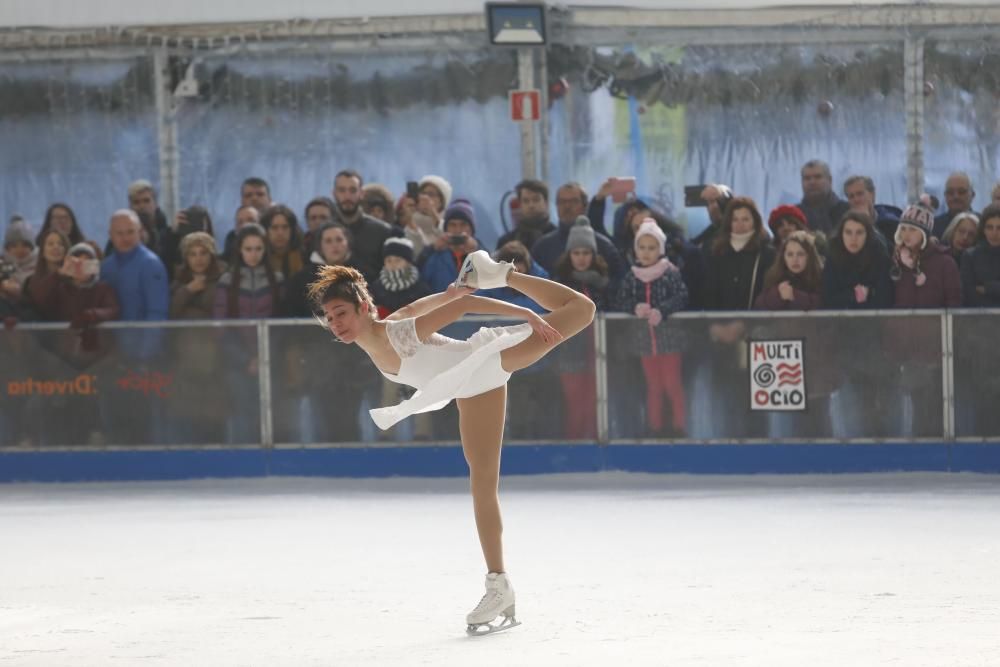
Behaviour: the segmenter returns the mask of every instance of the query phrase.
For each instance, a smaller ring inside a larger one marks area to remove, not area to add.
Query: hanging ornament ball
[[[924,95],[929,97],[934,95],[936,91],[936,88],[933,82],[929,81],[925,81],[923,85]]]
[[[639,104],[641,105],[638,105],[636,110],[639,115],[641,115],[645,114],[647,109],[645,105],[643,104]]]
[[[820,102],[817,108],[817,112],[820,116],[825,117],[829,117],[833,111],[835,107],[831,100],[825,100]]]

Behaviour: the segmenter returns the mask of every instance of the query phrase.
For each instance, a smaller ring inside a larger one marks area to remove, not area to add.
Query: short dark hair
[[[843,185],[843,190],[846,197],[846,189],[858,181],[863,182],[865,189],[869,192],[873,194],[875,193],[875,186],[873,181],[870,177],[862,175],[852,175],[846,179]]]
[[[829,165],[824,161],[817,159],[811,159],[802,166],[801,172],[808,168],[820,168],[823,173],[828,179],[832,179],[832,177]]]
[[[364,185],[364,181],[362,177],[356,170],[352,169],[344,169],[336,173],[334,178],[334,182],[339,178],[344,177],[353,178],[357,179],[359,186],[360,187]]]
[[[991,204],[984,208],[980,215],[980,236],[982,236],[982,231],[984,230],[986,221],[993,218],[1000,218],[1000,204]]]
[[[577,190],[580,196],[581,202],[585,208],[588,204],[588,193],[581,183],[574,181],[563,183],[556,191],[568,188],[572,188]]]
[[[257,177],[249,177],[244,180],[241,185],[241,193],[246,186],[257,187],[264,187],[269,197],[271,194],[269,184],[264,179]]]
[[[523,190],[527,190],[541,195],[547,204],[549,201],[549,187],[543,182],[536,179],[524,179],[515,186],[516,193],[519,199],[521,198]]]

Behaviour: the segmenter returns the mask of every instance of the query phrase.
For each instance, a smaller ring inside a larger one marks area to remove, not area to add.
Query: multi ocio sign
[[[803,340],[749,340],[750,400],[751,410],[764,411],[806,411],[806,397]]]

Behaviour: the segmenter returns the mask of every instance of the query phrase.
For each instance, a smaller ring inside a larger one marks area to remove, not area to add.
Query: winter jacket
[[[383,281],[381,272],[379,278],[372,286],[372,297],[378,309],[380,317],[384,317],[410,304],[419,299],[432,294],[430,287],[422,280],[418,278],[415,283],[403,289],[395,290],[390,289]]]
[[[100,281],[89,287],[81,287],[65,276],[55,273],[49,273],[38,280],[33,289],[35,305],[45,321],[72,322],[85,313],[89,315],[90,324],[118,319],[121,311],[114,289],[108,283]]]
[[[901,209],[894,206],[877,204],[874,206],[875,212],[875,217],[874,224],[875,228],[887,242],[887,246],[894,244],[895,234],[902,213]]]
[[[566,223],[560,222],[559,227],[538,239],[530,249],[532,258],[540,264],[550,275],[554,273],[557,262],[565,251],[568,240],[569,230],[573,227],[574,222]],[[610,282],[616,286],[624,276],[628,268],[622,256],[612,242],[601,233],[595,234],[598,253],[608,265]]]
[[[961,280],[958,268],[946,248],[932,241],[924,251],[920,263],[920,268],[927,281],[921,286],[916,285],[917,277],[913,269],[901,266],[901,275],[895,286],[894,306],[898,308],[956,308],[961,306],[962,298]]]
[[[456,253],[449,247],[434,252],[429,245],[424,251],[432,250],[423,261],[421,272],[421,278],[429,286],[433,293],[444,292],[448,286],[457,279],[459,270],[466,257],[465,253]]]
[[[34,273],[39,257],[39,252],[38,248],[34,248],[23,260],[16,260],[11,254],[4,252],[3,258],[13,265],[14,269],[10,277],[13,280],[22,288],[27,279]]]
[[[680,351],[683,345],[683,338],[677,327],[667,319],[669,315],[684,310],[688,304],[688,292],[680,273],[675,267],[667,270],[657,279],[647,283],[638,278],[632,271],[628,272],[620,285],[614,304],[614,309],[634,316],[637,304],[643,303],[659,310],[663,319],[658,325],[654,326],[647,321],[638,327],[638,348],[642,355],[661,354]]]
[[[171,319],[182,320],[191,320],[212,319],[214,311],[215,292],[219,277],[206,279],[205,288],[198,292],[190,292],[185,284],[175,282],[171,287],[171,297],[169,314]]]
[[[269,250],[268,259],[274,272],[290,277],[295,275],[305,267],[304,254],[302,250],[298,248],[289,248],[285,252],[280,254]]]
[[[114,287],[121,309],[121,319],[125,321],[160,321],[168,319],[169,297],[169,287],[165,268],[161,260],[150,250],[141,244],[127,253],[114,252],[104,259],[101,265],[100,279]]]
[[[261,264],[256,267],[239,266],[225,272],[220,278],[216,287],[214,298],[213,315],[216,319],[251,319],[277,317],[280,311],[281,290],[284,279],[281,273],[275,275],[275,289],[269,284],[265,265]],[[240,281],[237,299],[237,313],[228,314],[228,297],[229,287],[232,283],[234,270],[240,270]],[[279,294],[275,302],[275,292]]]
[[[804,200],[797,205],[806,216],[811,230],[823,232],[828,235],[835,229],[842,217],[849,209],[849,203],[840,199],[832,192],[829,192],[826,197],[816,202],[808,203]]]
[[[822,299],[823,307],[827,309],[870,309],[889,308],[893,302],[893,282],[890,277],[890,261],[881,243],[873,238],[868,241],[862,253],[867,253],[871,259],[864,267],[855,256],[844,258],[831,254],[824,267]],[[865,303],[857,303],[854,289],[858,285],[866,286],[870,291]]]
[[[789,302],[781,297],[779,286],[776,285],[764,290],[756,299],[754,303],[754,309],[759,310],[782,311],[807,311],[821,308],[822,299],[820,291],[810,292],[793,286],[793,299]]]
[[[383,258],[382,254],[384,241],[391,237],[403,236],[403,231],[399,227],[391,225],[366,214],[362,214],[358,220],[351,222],[345,219],[338,209],[335,213],[339,220],[350,230],[352,237],[351,248],[353,261],[356,267],[363,275],[369,284],[373,283],[383,265]]]
[[[503,235],[497,240],[497,250],[510,241],[519,241],[530,250],[541,237],[556,230],[556,226],[547,217],[541,220],[533,221],[523,219],[517,224],[513,230]]]
[[[963,302],[966,307],[989,308],[995,308],[1000,307],[1000,247],[991,246],[985,241],[981,241],[978,245],[965,251],[962,259],[960,272],[963,295]],[[985,294],[981,294],[975,289],[981,285],[985,290]]]
[[[762,239],[756,250],[748,246],[738,252],[728,245],[721,255],[708,254],[706,264],[705,279],[702,303],[705,310],[750,310],[757,296],[763,291],[764,276],[774,260],[776,254],[774,249],[767,241]]]

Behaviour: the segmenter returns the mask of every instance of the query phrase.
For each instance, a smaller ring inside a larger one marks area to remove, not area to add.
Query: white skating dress
[[[390,381],[414,387],[417,391],[411,398],[393,406],[369,410],[374,422],[384,431],[409,415],[441,409],[454,399],[472,397],[503,385],[512,375],[501,367],[500,352],[528,338],[532,332],[531,324],[499,327],[483,327],[466,340],[458,340],[434,333],[423,343],[418,340],[414,318],[386,322],[388,340],[401,359],[400,372],[396,375],[380,371]]]

